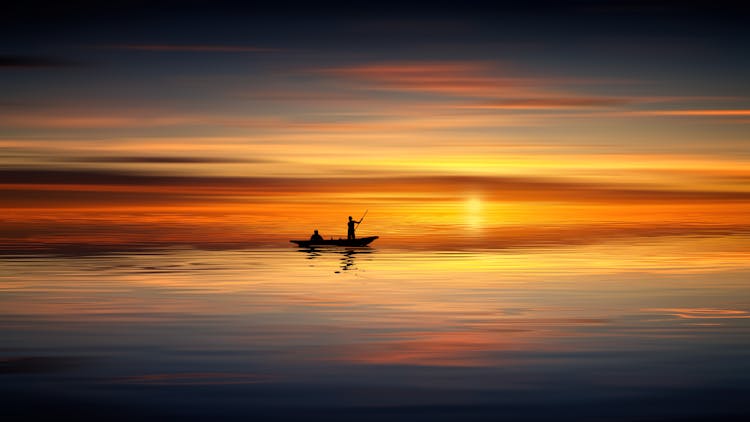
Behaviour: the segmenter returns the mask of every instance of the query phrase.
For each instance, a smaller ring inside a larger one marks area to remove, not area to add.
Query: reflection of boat
[[[309,240],[290,240],[291,243],[294,243],[301,247],[330,246],[346,246],[353,247],[366,246],[379,237],[377,236],[366,237],[353,239],[333,239],[313,241]]]

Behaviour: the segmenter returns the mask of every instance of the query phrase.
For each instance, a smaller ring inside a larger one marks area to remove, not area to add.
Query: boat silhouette
[[[339,246],[360,247],[369,245],[370,243],[379,238],[379,236],[371,236],[352,239],[346,239],[342,238],[336,239],[309,240],[290,240],[290,242],[296,244],[301,247],[330,246]]]

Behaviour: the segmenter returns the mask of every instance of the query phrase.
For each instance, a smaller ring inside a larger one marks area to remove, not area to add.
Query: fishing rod
[[[356,228],[358,228],[362,221],[363,221],[369,210],[368,208],[360,219],[356,226]]]

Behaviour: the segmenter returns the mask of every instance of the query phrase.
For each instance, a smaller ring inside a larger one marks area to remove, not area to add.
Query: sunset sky
[[[317,227],[325,237],[344,235],[346,216],[370,211],[360,233],[381,235],[383,244],[441,244],[460,247],[579,243],[632,236],[700,235],[746,233],[750,230],[750,30],[748,9],[720,1],[499,1],[489,5],[369,3],[364,8],[343,4],[237,6],[221,2],[71,1],[47,8],[31,4],[11,6],[0,18],[0,249],[35,249],[68,245],[219,244],[284,244],[291,238],[305,238]]]

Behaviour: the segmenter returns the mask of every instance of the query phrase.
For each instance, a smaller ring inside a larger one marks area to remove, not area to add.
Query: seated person
[[[322,236],[319,234],[317,229],[316,229],[310,239],[311,242],[319,242],[324,240]]]

